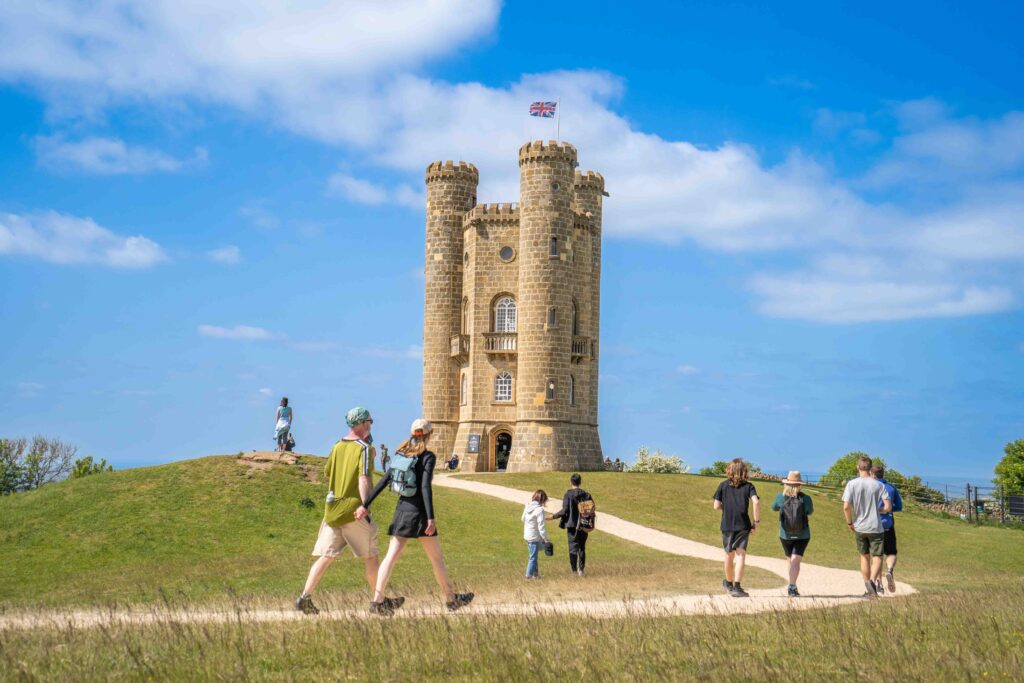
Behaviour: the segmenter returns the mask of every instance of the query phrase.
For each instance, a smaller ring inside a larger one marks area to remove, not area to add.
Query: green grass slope
[[[899,549],[898,576],[921,589],[986,588],[1024,580],[1024,534],[1015,529],[973,526],[958,520],[945,519],[907,504],[907,511],[896,515]],[[671,533],[718,546],[720,513],[713,510],[711,497],[721,479],[703,476],[599,472],[583,474],[583,487],[593,494],[598,504],[598,514],[606,512]],[[839,494],[805,487],[816,508],[810,520],[812,539],[804,559],[810,563],[856,570],[858,562],[852,533],[846,528]],[[777,483],[754,481],[763,505],[761,529],[751,537],[749,552],[760,555],[781,556],[778,534],[778,514],[770,510],[771,502],[782,487]],[[567,473],[461,475],[468,478],[525,490],[545,489],[551,497],[561,497],[569,482]]]
[[[300,590],[312,560],[310,554],[323,510],[324,487],[310,480],[322,469],[323,459],[305,457],[298,466],[277,465],[265,470],[254,469],[229,456],[216,456],[152,467],[114,472],[45,486],[39,490],[0,498],[0,607],[100,605],[148,602],[159,599],[198,601],[234,596],[274,600],[292,597]],[[435,498],[442,544],[453,579],[461,586],[479,592],[484,601],[506,598],[512,592],[525,590],[522,579],[526,556],[518,505],[458,491],[436,488]],[[599,533],[591,540],[589,578],[585,586],[568,578],[564,536],[554,533],[556,558],[542,558],[541,571],[546,580],[530,589],[552,598],[594,594],[627,595],[708,590],[718,573],[717,563],[670,556]],[[420,548],[410,547],[397,568],[392,586],[407,595],[436,595],[430,568]],[[330,569],[321,587],[341,601],[366,600],[362,567],[347,554]],[[382,556],[388,544],[387,528],[396,498],[385,492],[374,505]],[[779,580],[765,572],[754,572],[748,582],[752,587],[777,585]],[[314,509],[299,505],[303,497],[316,501]]]

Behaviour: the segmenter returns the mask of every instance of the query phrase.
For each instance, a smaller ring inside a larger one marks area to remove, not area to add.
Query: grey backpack
[[[410,497],[416,494],[418,487],[415,470],[416,458],[407,456],[398,451],[391,459],[389,470],[391,477],[390,489],[402,497]]]

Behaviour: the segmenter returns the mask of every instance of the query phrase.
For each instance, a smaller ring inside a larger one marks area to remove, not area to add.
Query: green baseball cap
[[[349,427],[353,427],[365,421],[372,419],[370,413],[365,407],[357,406],[348,411],[346,417],[346,421]]]

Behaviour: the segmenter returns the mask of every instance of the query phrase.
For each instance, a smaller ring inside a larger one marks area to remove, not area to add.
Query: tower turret
[[[596,426],[598,419],[598,389],[600,322],[601,245],[602,241],[602,208],[605,189],[603,176],[599,173],[590,171],[583,173],[577,171],[575,175],[574,190],[578,210],[588,216],[589,230],[587,236],[588,244],[580,244],[581,250],[587,250],[590,264],[587,292],[582,295],[588,300],[581,307],[587,309],[582,318],[579,334],[589,337],[591,360],[587,369],[587,420]]]
[[[439,458],[451,456],[458,420],[459,398],[459,365],[451,353],[451,338],[460,333],[463,250],[463,225],[465,214],[475,206],[479,175],[475,166],[462,162],[434,162],[426,168],[427,201],[426,206],[426,246],[425,275],[423,415],[435,425],[430,445]]]

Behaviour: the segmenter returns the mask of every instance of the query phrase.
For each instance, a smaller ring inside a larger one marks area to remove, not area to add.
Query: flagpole
[[[556,143],[560,143],[560,110],[561,112],[560,103],[560,97],[556,99]]]

